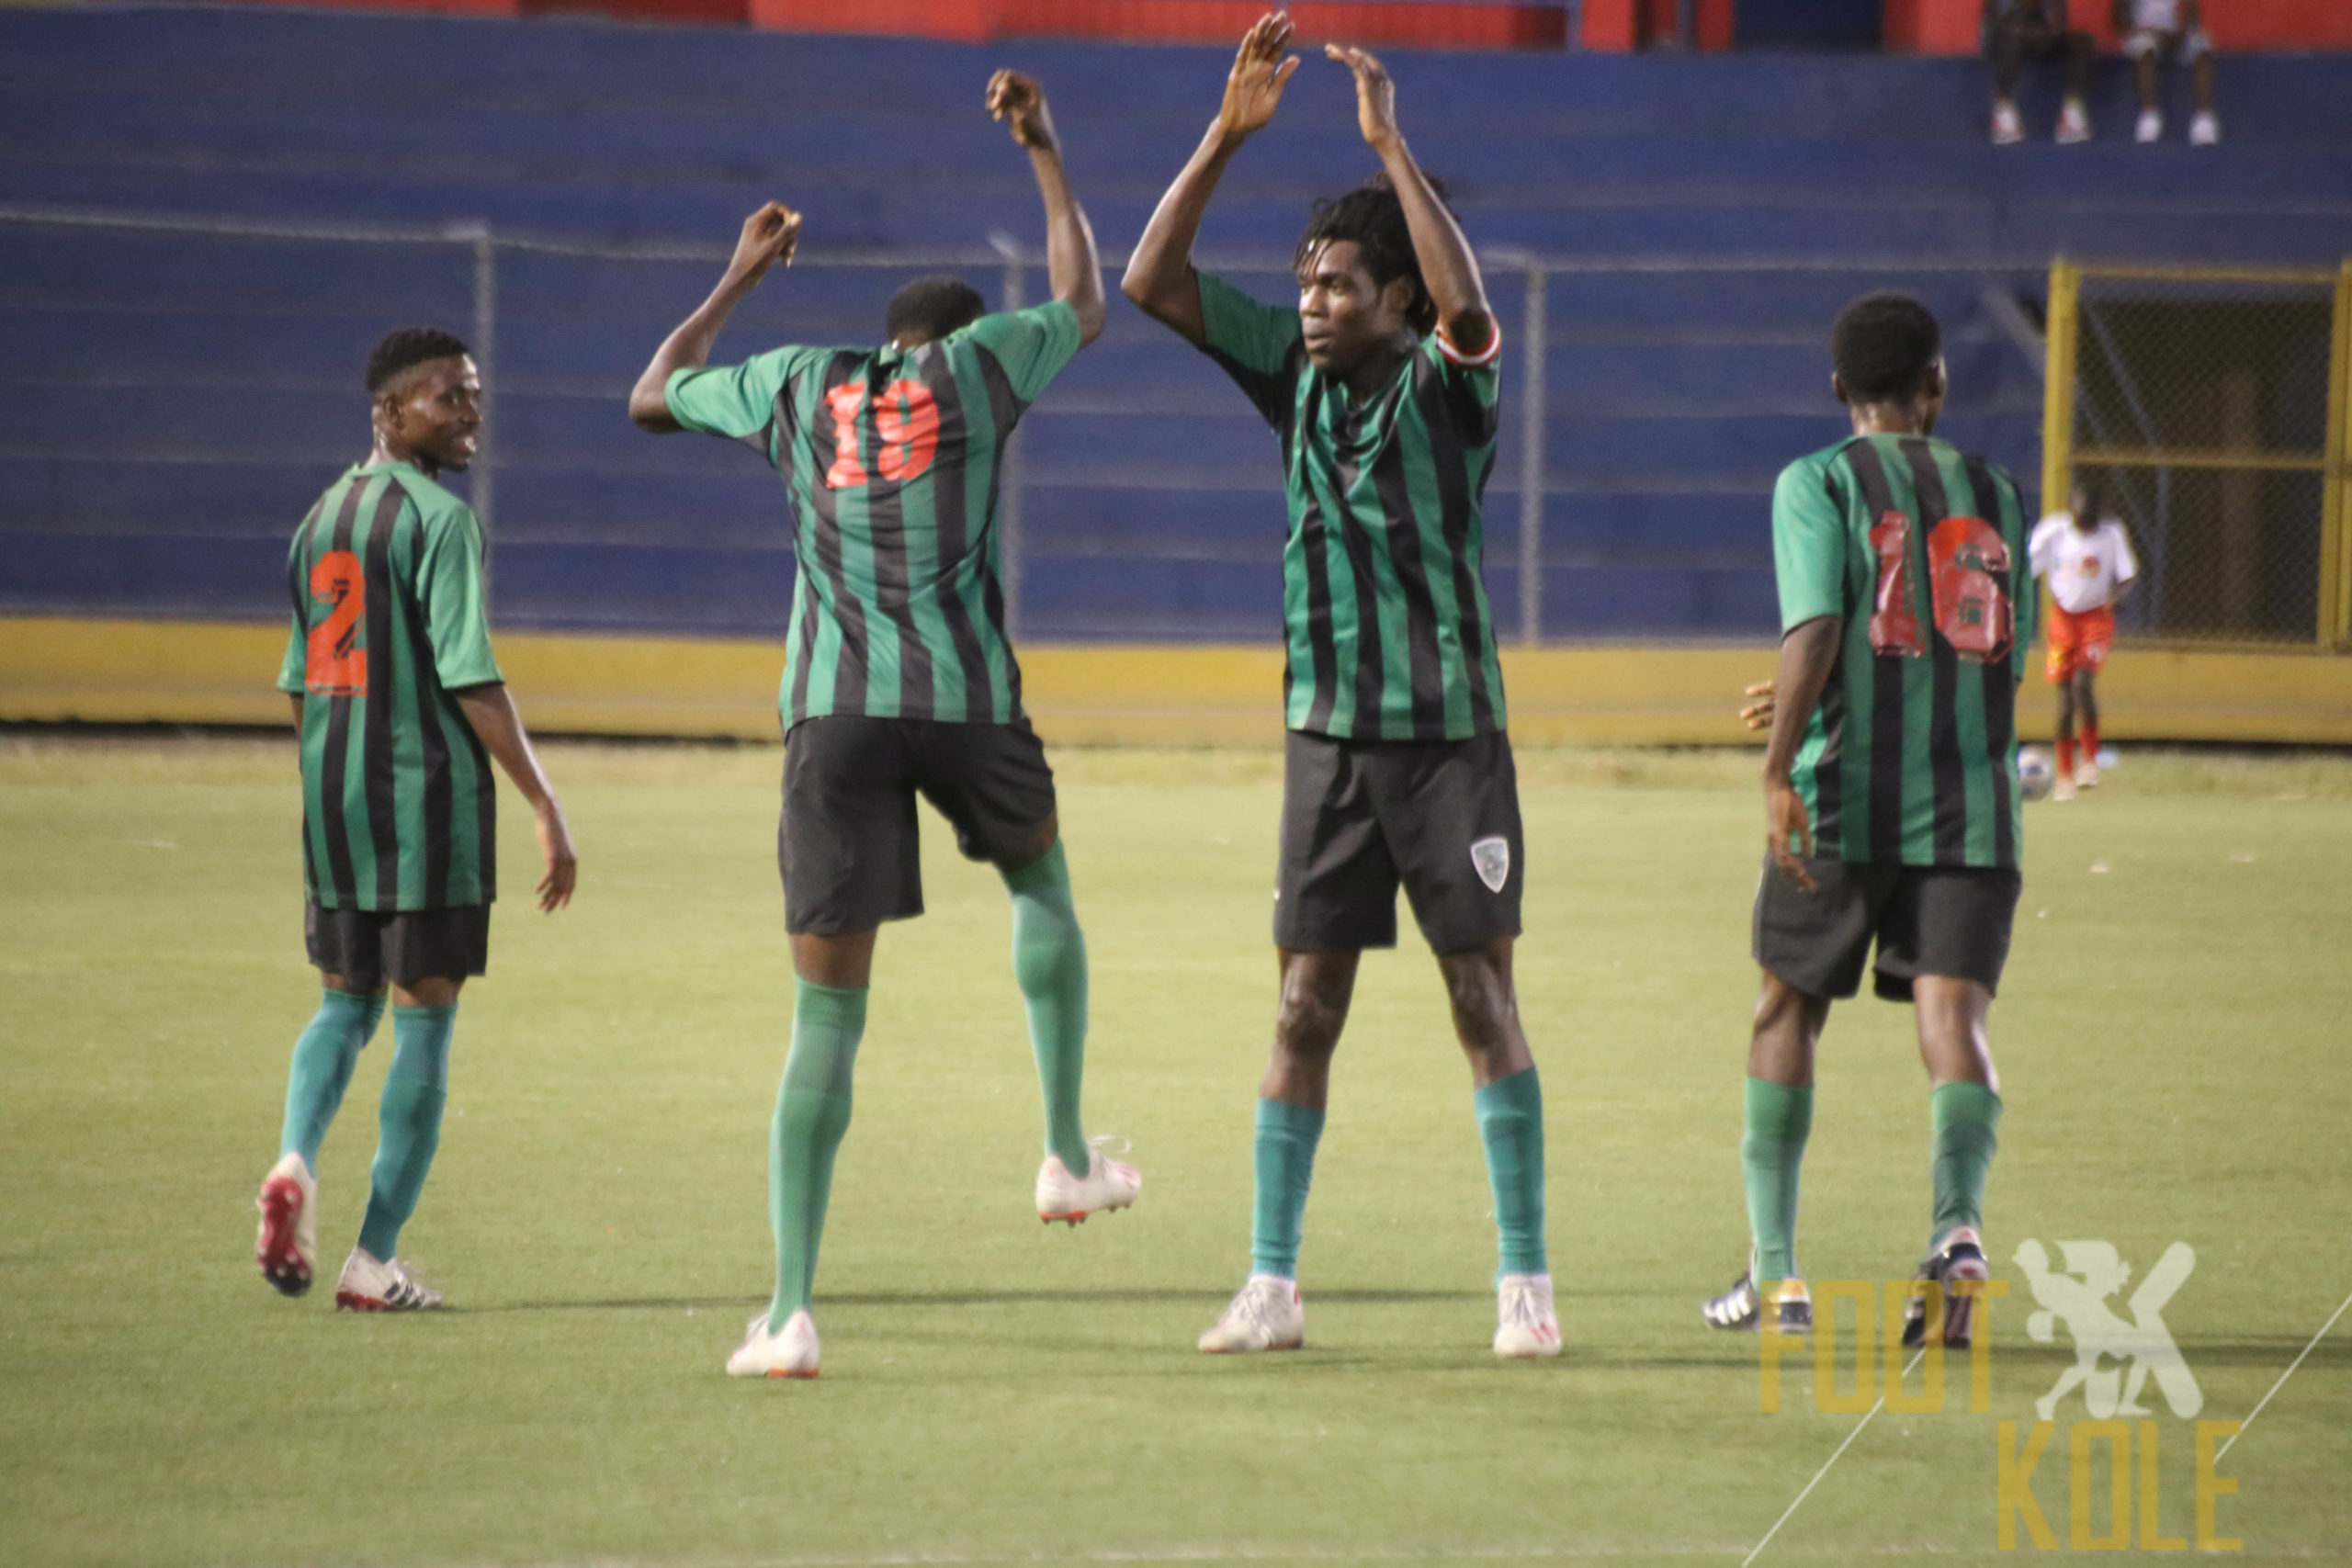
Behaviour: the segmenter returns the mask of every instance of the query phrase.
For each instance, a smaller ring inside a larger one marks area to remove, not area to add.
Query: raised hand
[[[1026,149],[1046,152],[1057,151],[1057,141],[1041,85],[1035,78],[1009,70],[1000,70],[990,78],[986,96],[986,107],[994,118],[1008,125],[1016,141]]]
[[[729,269],[729,275],[744,284],[755,284],[774,266],[780,264],[789,266],[802,222],[801,214],[772,200],[745,220]]]
[[[1285,85],[1300,62],[1296,56],[1283,56],[1293,34],[1293,24],[1287,13],[1276,10],[1262,17],[1244,37],[1228,78],[1218,118],[1219,130],[1235,139],[1251,134],[1268,123],[1278,106]]]
[[[1396,119],[1394,83],[1380,62],[1366,51],[1328,42],[1325,50],[1326,57],[1348,66],[1355,77],[1360,130],[1374,151],[1385,152],[1402,139]]]

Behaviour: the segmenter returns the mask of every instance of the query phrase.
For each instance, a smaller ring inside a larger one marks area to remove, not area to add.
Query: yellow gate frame
[[[2076,462],[2103,466],[2315,470],[2322,474],[2322,521],[2316,637],[2307,650],[2323,653],[2352,652],[2352,256],[2334,274],[2315,270],[2083,264],[2061,257],[2051,268],[2046,334],[2043,494],[2045,510],[2055,509],[2068,496]],[[2318,456],[2183,450],[2148,451],[2074,448],[2080,282],[2084,277],[2317,285],[2333,287],[2332,345],[2324,452]],[[2292,652],[2296,644],[2246,645]],[[2199,641],[2194,647],[2231,646]]]

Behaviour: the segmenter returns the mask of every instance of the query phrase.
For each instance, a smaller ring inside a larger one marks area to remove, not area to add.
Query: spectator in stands
[[[2016,85],[2026,59],[2058,55],[2064,59],[2067,71],[2066,93],[2055,129],[2054,141],[2064,145],[2087,141],[2091,134],[2085,101],[2094,48],[2088,34],[2068,28],[2067,0],[1986,0],[1986,46],[1995,64],[1996,93],[1991,134],[1995,144],[2012,144],[2023,140],[2022,123],[2015,99]]]
[[[2219,142],[2218,123],[2212,107],[2213,64],[2210,39],[2200,27],[2200,0],[2114,0],[2116,29],[2124,36],[2124,53],[2132,62],[2140,109],[2134,141],[2146,144],[2161,140],[2165,119],[2159,103],[2157,72],[2162,58],[2177,58],[2191,67],[2197,109],[2189,126],[2189,144],[2204,146]]]

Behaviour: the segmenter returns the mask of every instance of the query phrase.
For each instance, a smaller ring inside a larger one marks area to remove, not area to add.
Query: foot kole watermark
[[[2052,1519],[2064,1516],[2066,1546],[2075,1551],[2236,1551],[2244,1541],[2220,1533],[2219,1501],[2238,1492],[2237,1479],[2218,1473],[2217,1461],[2243,1424],[2199,1419],[2204,1395],[2162,1315],[2195,1268],[2195,1251],[2184,1241],[2168,1247],[2125,1297],[2133,1271],[2113,1245],[2101,1241],[2058,1241],[2059,1268],[2043,1242],[2029,1239],[2012,1256],[2034,1300],[2025,1333],[2035,1344],[2054,1345],[2063,1326],[2075,1356],[2035,1402],[2034,1421],[1998,1420],[1994,1473],[1998,1549],[2060,1550]],[[2009,1294],[2006,1280],[1828,1280],[1814,1286],[1810,1330],[1784,1332],[1770,1310],[1758,1322],[1760,1409],[1780,1411],[1786,1379],[1804,1377],[1804,1359],[1810,1349],[1812,1406],[1821,1412],[1861,1416],[1856,1433],[1883,1409],[1899,1415],[1992,1412],[1993,1302]],[[2065,1405],[2079,1392],[2085,1419],[2061,1420]],[[2173,1421],[2164,1422],[2149,1404],[2159,1396]]]

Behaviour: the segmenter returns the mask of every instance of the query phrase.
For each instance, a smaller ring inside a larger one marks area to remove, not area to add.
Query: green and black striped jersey
[[[392,912],[488,904],[495,897],[495,803],[490,759],[450,692],[503,680],[491,649],[484,598],[482,534],[469,506],[406,463],[355,466],[329,488],[294,536],[288,562],[293,626],[278,683],[281,690],[305,696],[301,724],[305,878],[310,897],[324,908]]]
[[[2027,550],[2027,521],[2014,479],[1999,467],[1928,436],[1874,435],[1851,438],[1792,464],[1779,477],[1773,508],[1773,538],[1783,632],[1825,615],[1842,620],[1841,652],[1795,759],[1792,779],[1812,811],[1817,852],[1851,862],[2015,869],[2019,863],[2021,819],[2016,772],[2015,693],[2025,673],[2037,609]]]
[[[1364,399],[1307,361],[1296,310],[1265,304],[1209,275],[1198,277],[1206,351],[1243,389],[1283,442],[1289,530],[1283,552],[1286,636],[1286,727],[1300,731],[1363,740],[1453,740],[1506,728],[1507,719],[1495,630],[1483,583],[1482,493],[1493,466],[1498,415],[1499,337],[1475,361],[1457,355],[1439,333],[1419,343],[1382,388]]]
[[[1005,724],[1022,716],[1020,674],[1006,629],[996,524],[1000,461],[1019,417],[1081,344],[1076,310],[1059,301],[1023,310],[989,315],[940,341],[902,349],[780,347],[735,367],[676,372],[666,386],[668,408],[682,427],[750,441],[783,478],[795,523],[797,584],[788,636],[789,661],[781,698],[786,728],[827,714]]]

